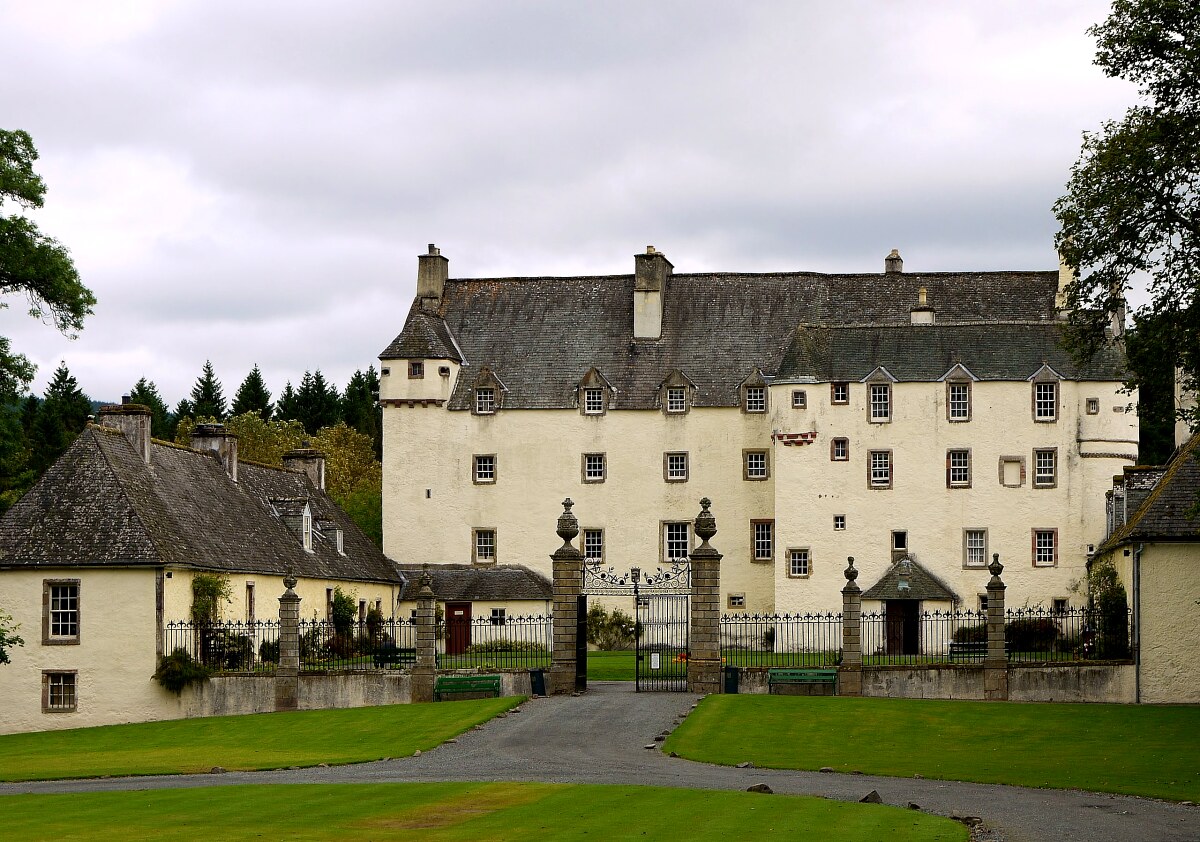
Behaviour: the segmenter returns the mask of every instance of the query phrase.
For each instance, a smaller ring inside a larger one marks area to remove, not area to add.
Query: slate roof
[[[469,409],[474,370],[489,366],[507,386],[502,405],[508,408],[575,408],[579,381],[593,366],[615,387],[615,408],[656,408],[659,384],[675,368],[696,383],[695,406],[737,406],[740,383],[757,368],[769,376],[779,372],[786,356],[793,374],[803,361],[796,352],[788,356],[799,326],[869,325],[898,327],[897,333],[917,335],[909,314],[924,286],[939,325],[977,323],[959,341],[964,364],[972,366],[971,351],[999,345],[1001,354],[1022,350],[1032,337],[1039,351],[1023,357],[1065,359],[1052,330],[1034,328],[1054,324],[1058,273],[1041,272],[826,274],[806,272],[753,274],[675,274],[666,279],[661,340],[633,339],[633,275],[554,278],[448,279],[435,310],[423,310],[421,300],[415,301],[402,333],[380,354],[381,359],[440,358],[461,360],[466,366],[447,405],[451,409]],[[936,328],[913,346],[913,354],[924,354],[932,336],[935,352],[952,339]],[[1109,374],[1115,357],[1110,355],[1099,366]],[[858,380],[876,366],[864,361]],[[1015,362],[998,367],[1014,377]],[[982,359],[982,370],[997,368]],[[1019,374],[1024,380],[1036,366]]]
[[[489,567],[475,567],[468,565],[439,565],[429,565],[433,591],[438,601],[481,601],[548,600],[552,598],[552,582],[541,574],[519,565]],[[416,599],[423,567],[419,565],[401,565],[401,571],[407,581],[401,597],[404,601]]]
[[[1123,526],[1115,531],[1102,545],[1101,551],[1127,543],[1142,541],[1200,541],[1200,434],[1196,434],[1174,454],[1154,488],[1145,497]]]
[[[0,520],[0,567],[125,566],[181,566],[228,573],[239,572],[281,575],[290,569],[300,577],[395,583],[403,581],[396,568],[324,492],[315,488],[304,473],[244,462],[238,465],[238,483],[231,481],[216,456],[160,442],[151,442],[151,462],[147,466],[121,432],[90,425],[22,498]],[[315,521],[325,521],[342,529],[344,555],[338,555],[333,535],[314,530],[313,553],[304,551],[299,535],[287,527],[273,509],[270,500],[307,500]]]
[[[911,573],[909,577],[909,590],[902,592],[898,590],[900,561],[895,562],[875,584],[862,593],[861,598],[875,600],[903,599],[961,602],[959,596],[937,577],[931,573],[913,558],[909,557],[911,564]]]

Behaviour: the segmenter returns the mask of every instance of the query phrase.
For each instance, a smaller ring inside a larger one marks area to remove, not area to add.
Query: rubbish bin
[[[531,694],[539,696],[546,696],[545,669],[532,669],[529,671],[531,686]]]
[[[724,694],[738,694],[739,688],[740,668],[735,666],[727,666],[723,668],[724,674]]]

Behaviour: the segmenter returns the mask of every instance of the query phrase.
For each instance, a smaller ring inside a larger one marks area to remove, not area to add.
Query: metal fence
[[[803,614],[739,614],[722,616],[720,623],[721,656],[726,666],[753,667],[831,667],[841,662],[842,618],[840,613],[807,613]]]
[[[443,626],[439,627],[437,666],[444,669],[473,668],[500,669],[523,669],[548,668],[551,663],[553,636],[552,617],[546,615],[510,616],[497,614],[491,617],[478,617],[465,622],[448,618]]]
[[[217,672],[274,672],[278,659],[279,622],[272,620],[266,621],[196,623],[188,621],[169,622],[164,626],[163,652],[168,655],[181,648],[196,661]]]

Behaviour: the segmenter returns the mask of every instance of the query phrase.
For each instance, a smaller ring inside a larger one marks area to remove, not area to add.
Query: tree
[[[148,407],[151,412],[151,435],[155,438],[168,441],[173,437],[170,413],[154,382],[142,377],[137,382],[129,394],[130,402]]]
[[[192,414],[196,417],[203,416],[210,416],[219,421],[223,420],[227,413],[227,405],[223,392],[223,388],[216,376],[211,361],[206,360],[201,375],[190,393]]]
[[[19,625],[13,623],[12,617],[0,610],[0,664],[6,664],[10,663],[9,649],[25,645],[23,639],[15,633],[19,630]]]
[[[1085,133],[1080,157],[1073,167],[1066,194],[1055,203],[1054,212],[1061,226],[1055,240],[1066,264],[1078,272],[1067,293],[1072,312],[1067,336],[1077,356],[1087,359],[1105,340],[1104,330],[1114,315],[1122,313],[1124,293],[1136,279],[1147,278],[1151,301],[1137,315],[1156,319],[1166,336],[1175,336],[1168,362],[1182,367],[1185,387],[1196,389],[1200,372],[1200,211],[1200,35],[1200,5],[1186,0],[1115,0],[1108,20],[1088,30],[1098,40],[1096,62],[1109,76],[1127,79],[1137,85],[1141,102],[1129,108],[1123,119],[1105,122],[1097,133]]]
[[[232,406],[232,414],[236,416],[249,412],[256,412],[265,420],[269,420],[271,416],[273,407],[270,401],[271,395],[265,384],[259,367],[255,364],[252,370],[247,376],[237,390]]]
[[[336,424],[341,420],[340,398],[336,387],[326,381],[318,368],[315,373],[305,372],[300,387],[296,392],[297,418],[311,435],[322,428]]]
[[[28,299],[30,315],[51,323],[61,332],[69,336],[82,329],[84,318],[91,314],[96,301],[90,290],[83,285],[66,248],[55,240],[43,234],[33,222],[21,213],[0,216],[0,293],[24,292]],[[39,156],[29,134],[20,130],[0,130],[0,208],[11,202],[24,211],[43,207],[46,185],[32,167]],[[23,391],[33,377],[34,368],[24,356],[12,353],[9,340],[0,336],[0,391]]]

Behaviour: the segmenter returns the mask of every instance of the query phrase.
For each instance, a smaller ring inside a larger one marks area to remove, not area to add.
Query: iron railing
[[[553,636],[552,618],[548,615],[512,616],[477,617],[467,622],[449,618],[439,629],[437,667],[444,669],[484,668],[489,669],[521,669],[548,668],[551,663]]]
[[[721,656],[726,666],[751,667],[832,667],[840,663],[842,644],[842,615],[833,613],[791,614],[739,614],[722,616],[720,626]]]

